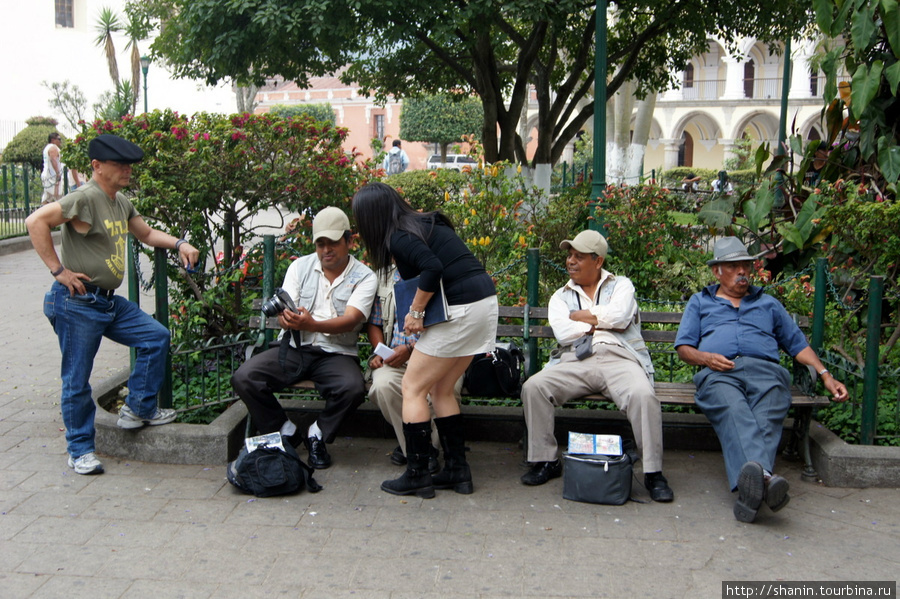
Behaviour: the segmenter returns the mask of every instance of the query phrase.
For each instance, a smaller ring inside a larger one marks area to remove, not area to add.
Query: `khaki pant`
[[[551,461],[557,459],[557,444],[554,433],[555,408],[577,398],[593,393],[600,393],[614,402],[626,415],[631,424],[637,445],[641,452],[644,472],[662,471],[662,429],[660,405],[651,383],[639,362],[624,348],[615,345],[599,343],[594,345],[594,355],[579,362],[573,352],[564,352],[559,363],[540,371],[527,380],[521,390],[528,433],[528,462]]]

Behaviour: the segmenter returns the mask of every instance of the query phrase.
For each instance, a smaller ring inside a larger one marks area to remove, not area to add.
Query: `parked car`
[[[464,165],[474,166],[478,162],[473,158],[467,155],[459,154],[448,154],[446,157],[446,161],[445,168],[460,171]],[[427,162],[427,169],[436,169],[441,168],[441,158],[440,154],[432,154]]]

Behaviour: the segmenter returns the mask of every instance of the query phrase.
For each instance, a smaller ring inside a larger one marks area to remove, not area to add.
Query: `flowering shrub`
[[[223,247],[223,259],[211,265],[207,277],[194,277],[190,295],[203,304],[204,317],[196,320],[206,329],[202,336],[217,336],[242,327],[241,316],[245,308],[240,285],[230,286],[231,292],[220,293],[213,299],[203,293],[209,285],[217,285],[223,271],[231,268],[244,252],[243,247],[254,233],[253,216],[274,207],[285,220],[292,214],[313,214],[323,207],[333,205],[349,211],[349,202],[355,190],[375,173],[373,165],[358,160],[359,153],[345,153],[341,145],[348,131],[305,116],[289,118],[267,115],[237,114],[233,115],[197,114],[190,118],[169,110],[134,116],[127,115],[119,121],[97,121],[83,126],[66,158],[69,165],[85,173],[91,170],[86,148],[93,138],[109,132],[134,142],[145,151],[144,161],[135,165],[131,189],[136,209],[155,225],[178,237],[188,237],[204,256],[213,256],[213,248]],[[184,280],[180,277],[169,277],[173,284]],[[223,310],[219,301],[230,307]]]
[[[698,229],[678,224],[673,217],[677,199],[660,187],[648,185],[628,187],[608,187],[605,199],[607,207],[603,214],[605,225],[608,232],[609,254],[606,268],[612,272],[630,277],[639,297],[663,300],[685,300],[709,281],[709,271],[705,263],[705,249],[700,243]]]

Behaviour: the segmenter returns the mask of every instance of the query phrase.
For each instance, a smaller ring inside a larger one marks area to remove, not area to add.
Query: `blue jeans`
[[[136,360],[128,382],[127,405],[140,417],[152,417],[157,407],[157,395],[163,380],[170,336],[166,328],[140,309],[138,305],[118,295],[108,299],[94,293],[72,296],[64,285],[54,282],[44,301],[44,312],[57,334],[62,355],[61,366],[62,391],[61,398],[61,412],[66,431],[68,453],[75,458],[94,451],[94,423],[95,409],[89,379],[102,336],[136,350]]]

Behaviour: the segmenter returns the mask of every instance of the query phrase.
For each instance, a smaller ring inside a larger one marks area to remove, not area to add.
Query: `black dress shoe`
[[[309,457],[308,461],[311,468],[318,469],[325,469],[331,466],[331,458],[327,450],[325,442],[317,437],[311,436],[306,439],[306,445],[309,452]]]
[[[407,464],[407,459],[404,454],[400,445],[399,445],[390,453],[390,459],[391,463],[395,465],[402,466]]]
[[[521,477],[521,482],[526,485],[532,486],[543,485],[551,479],[560,477],[562,474],[562,465],[559,459],[548,462],[538,462],[534,463],[529,471]]]
[[[644,484],[649,493],[652,500],[658,502],[673,502],[674,494],[672,490],[668,485],[667,480],[660,472],[645,473]]]

